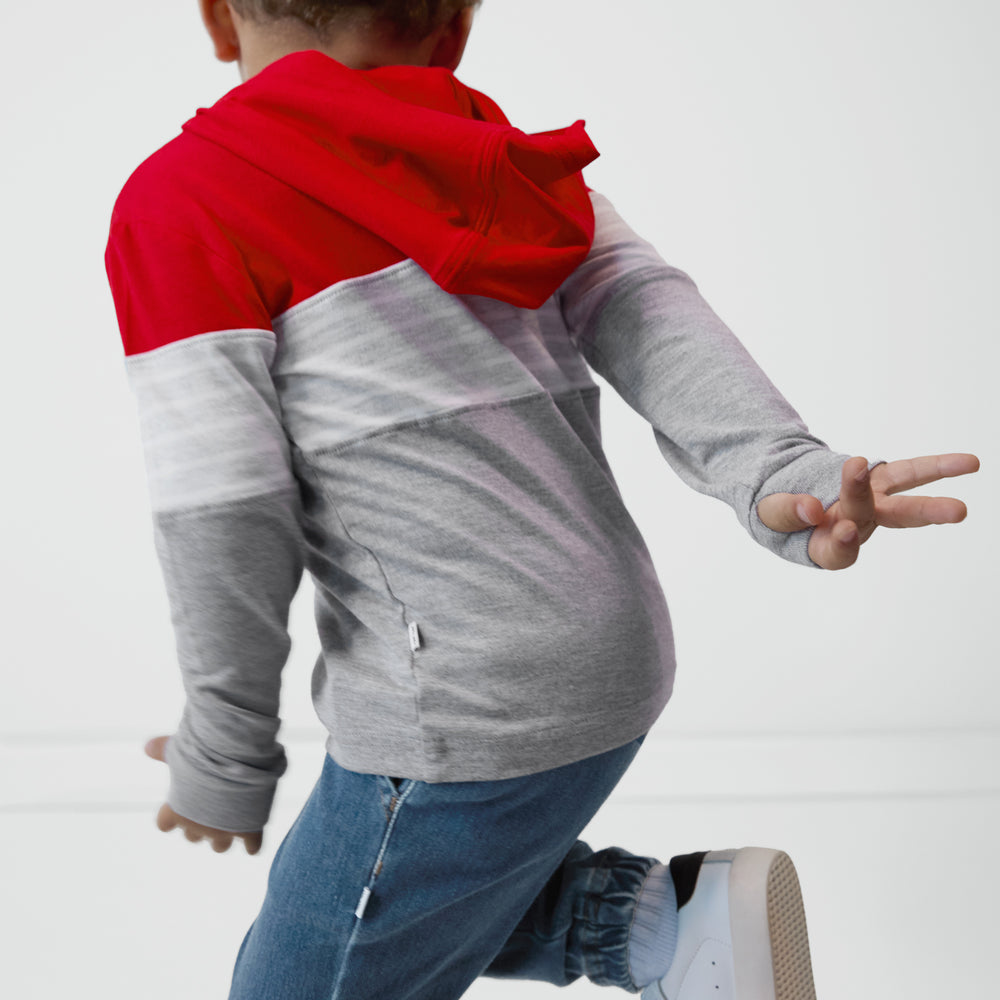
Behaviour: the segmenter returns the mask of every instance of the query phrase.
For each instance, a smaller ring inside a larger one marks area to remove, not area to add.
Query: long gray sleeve
[[[177,813],[205,825],[237,832],[261,829],[267,821],[277,780],[285,769],[285,754],[277,739],[281,674],[290,646],[287,630],[288,607],[301,579],[303,557],[298,488],[290,469],[288,447],[268,366],[274,355],[273,332],[244,330],[203,335],[129,359],[130,380],[137,398],[150,483],[156,544],[167,589],[186,698],[184,716],[166,751],[172,780],[167,801]]]
[[[652,426],[658,446],[670,465],[690,487],[729,503],[746,529],[758,542],[785,559],[814,566],[807,552],[809,531],[786,534],[771,531],[757,518],[756,505],[763,497],[777,492],[811,493],[829,507],[839,494],[841,464],[849,456],[833,453],[813,435],[727,327],[709,307],[688,275],[666,264],[649,244],[639,238],[620,218],[606,199],[595,194],[596,236],[590,256],[561,289],[564,316],[575,342],[594,369]]]

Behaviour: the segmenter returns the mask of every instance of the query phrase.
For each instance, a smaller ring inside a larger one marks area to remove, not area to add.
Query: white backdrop
[[[954,487],[972,510],[964,525],[875,535],[854,570],[829,575],[779,563],[748,541],[727,508],[687,491],[664,466],[646,428],[606,392],[606,437],[624,491],[654,553],[674,612],[680,659],[677,696],[662,725],[696,731],[994,729],[1000,722],[994,618],[997,521],[988,505],[996,473],[998,205],[1000,73],[995,55],[1000,8],[986,0],[960,0],[948,6],[911,0],[850,0],[834,5],[802,0],[598,3],[587,0],[485,0],[460,77],[494,96],[526,131],[554,129],[583,116],[602,156],[586,175],[671,262],[685,269],[820,436],[837,449],[889,458],[947,450],[977,451],[985,470]],[[192,3],[56,3],[4,5],[2,199],[7,379],[2,398],[6,461],[1,733],[168,732],[180,706],[171,635],[151,542],[141,456],[102,259],[109,212],[118,189],[139,161],[174,135],[185,118],[238,82],[234,67],[216,64]],[[292,727],[314,725],[305,678],[315,653],[304,589],[298,603],[285,718]]]
[[[972,856],[948,858],[968,879],[934,886],[958,921],[941,951],[941,925],[922,919],[927,894],[912,873],[952,844],[992,845],[984,817],[996,818],[1000,648],[995,621],[998,521],[988,503],[997,486],[995,277],[1000,270],[999,6],[992,0],[697,1],[485,0],[460,77],[492,95],[526,131],[553,129],[584,117],[602,156],[586,175],[671,262],[685,269],[818,433],[839,450],[887,458],[954,450],[978,452],[984,471],[953,486],[971,507],[965,525],[876,534],[853,569],[832,575],[779,563],[745,537],[728,509],[686,490],[662,463],[647,427],[606,393],[605,440],[623,490],[658,564],[675,619],[680,664],[675,699],[658,727],[650,761],[606,824],[610,840],[625,826],[652,839],[667,812],[662,795],[689,802],[680,849],[693,849],[723,811],[736,836],[798,846],[818,902],[818,970],[846,996],[890,996],[898,969],[858,992],[841,949],[880,969],[884,953],[938,955],[900,980],[915,1000],[947,993],[962,964],[968,993],[986,983],[996,895]],[[2,5],[2,246],[6,379],[0,402],[6,463],[0,661],[0,849],[11,860],[7,930],[15,995],[47,998],[73,989],[77,966],[105,985],[79,995],[216,998],[264,879],[260,859],[218,858],[151,833],[163,775],[139,756],[144,738],[171,730],[180,709],[180,684],[151,535],[138,434],[102,259],[111,204],[130,171],[193,114],[239,81],[234,68],[215,64],[193,0],[70,2]],[[285,729],[306,746],[317,729],[307,694],[315,648],[306,586],[294,606],[294,648],[286,679]],[[755,741],[766,767],[748,792],[733,757]],[[179,917],[192,876],[206,888],[200,911]],[[858,914],[851,878],[875,887],[876,903]],[[289,823],[305,780],[291,775],[295,792],[279,804],[279,823]],[[864,855],[877,833],[911,853]],[[850,743],[857,761],[842,773],[826,766]],[[40,961],[54,936],[67,951],[64,965]],[[981,943],[979,965],[963,965],[969,939]]]

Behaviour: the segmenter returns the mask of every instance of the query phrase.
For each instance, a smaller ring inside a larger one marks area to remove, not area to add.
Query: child
[[[267,896],[236,963],[231,999],[458,998],[480,973],[566,983],[580,976],[667,999],[807,1000],[813,993],[804,915],[792,863],[781,851],[752,848],[675,857],[668,865],[615,848],[595,853],[576,839],[625,770],[669,696],[674,667],[670,623],[647,550],[622,504],[601,448],[594,367],[651,423],[666,460],[695,488],[728,501],[756,540],[792,562],[846,568],[875,528],[961,521],[961,502],[893,494],[978,467],[974,457],[953,455],[882,464],[831,453],[802,423],[681,273],[663,263],[580,178],[596,154],[581,124],[534,137],[512,129],[495,103],[454,79],[472,23],[474,0],[200,0],[219,59],[239,62],[244,81],[139,168],[116,203],[107,260],[147,454],[158,549],[171,602],[188,704],[175,736],[152,741],[147,752],[170,765],[171,787],[157,823],[225,851],[237,837],[256,853],[285,756],[277,740],[280,672],[288,650],[287,611],[305,565],[313,576],[322,652],[314,676],[314,704],[330,735],[319,782],[274,860]]]

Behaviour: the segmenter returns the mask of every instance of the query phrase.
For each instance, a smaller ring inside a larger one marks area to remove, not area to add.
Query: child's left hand
[[[262,831],[232,832],[206,826],[189,819],[175,812],[167,802],[160,807],[156,820],[158,828],[165,833],[179,827],[190,842],[208,840],[216,853],[225,853],[235,840],[242,840],[248,854],[257,854],[262,844]],[[159,736],[148,741],[144,749],[148,757],[166,763],[166,745],[169,740],[169,736]]]
[[[814,528],[809,544],[809,557],[821,568],[836,570],[851,566],[857,559],[861,546],[878,527],[907,528],[963,521],[967,512],[966,505],[956,498],[897,496],[893,495],[942,479],[978,472],[980,462],[976,456],[968,454],[947,454],[896,461],[876,466],[869,474],[867,460],[859,457],[849,459],[843,464],[840,498],[825,512],[820,499],[806,494],[772,494],[759,502],[757,512],[761,522],[773,530],[787,533]]]

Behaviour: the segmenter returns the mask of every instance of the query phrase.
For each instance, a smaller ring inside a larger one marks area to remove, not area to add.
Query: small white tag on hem
[[[411,622],[408,627],[410,647],[412,652],[418,652],[422,647],[422,639],[417,622]]]
[[[356,919],[362,919],[367,906],[372,894],[372,891],[370,887],[365,887],[362,893],[355,912]]]

